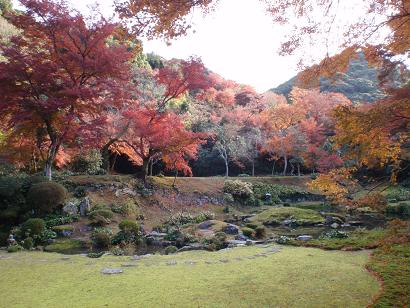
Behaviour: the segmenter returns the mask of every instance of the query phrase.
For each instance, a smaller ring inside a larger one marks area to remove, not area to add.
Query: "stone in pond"
[[[334,229],[340,228],[338,227],[341,226],[337,223],[333,223],[329,226]]]
[[[122,269],[110,268],[106,268],[100,271],[102,272],[100,273],[110,275],[115,274],[119,274],[123,273],[123,270]]]
[[[312,240],[312,236],[308,235],[301,235],[297,237],[296,240],[303,241],[307,241]]]

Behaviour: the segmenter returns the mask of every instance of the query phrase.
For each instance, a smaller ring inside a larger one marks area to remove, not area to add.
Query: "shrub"
[[[90,212],[88,216],[92,219],[98,217],[96,216],[101,216],[105,218],[110,219],[113,217],[113,212],[111,210],[107,209],[98,209],[91,212]]]
[[[45,218],[46,224],[46,226],[49,228],[53,228],[51,227],[67,224],[69,224],[73,222],[78,221],[79,217],[77,216],[67,215],[69,216],[55,215],[50,215]]]
[[[51,229],[59,235],[64,237],[72,235],[74,231],[74,227],[70,225],[65,225],[61,226],[55,226]]]
[[[346,232],[337,230],[333,230],[328,232],[324,235],[325,238],[338,239],[348,238],[348,234]]]
[[[291,238],[290,238],[286,236],[279,236],[276,240],[277,243],[280,244],[287,244],[290,240],[291,242]]]
[[[216,232],[215,235],[215,237],[221,241],[225,241],[227,237],[226,233],[224,232]]]
[[[37,237],[35,237],[36,242],[39,243],[47,243],[56,238],[57,236],[57,235],[54,231],[47,229],[46,229]]]
[[[402,216],[410,216],[410,203],[406,203],[402,202],[404,203],[400,203],[397,205],[388,205],[386,208],[386,214]]]
[[[387,197],[388,200],[397,201],[403,201],[410,200],[410,189],[401,186],[397,186],[392,189],[389,192],[386,197]]]
[[[45,247],[44,250],[48,252],[67,253],[72,253],[81,251],[87,247],[86,243],[80,240],[66,239],[68,240],[63,240],[57,241]]]
[[[73,193],[74,197],[78,198],[82,198],[86,196],[87,195],[87,191],[86,187],[82,186],[78,186],[75,188]]]
[[[228,193],[224,193],[223,199],[224,203],[226,203],[230,204],[234,202],[235,201],[233,196],[231,195],[233,194]]]
[[[164,254],[165,253],[167,255],[176,253],[178,249],[176,246],[170,246],[166,247]]]
[[[248,198],[252,196],[253,194],[252,188],[252,184],[238,180],[226,180],[224,184],[223,191],[232,195],[234,199],[241,199],[243,200]]]
[[[258,226],[257,224],[253,223],[247,223],[246,226],[247,227],[255,230]]]
[[[104,249],[110,247],[112,239],[112,230],[107,228],[96,228],[93,232],[91,237],[94,247]]]
[[[111,253],[116,256],[120,256],[124,255],[124,251],[121,248],[117,247],[113,247],[115,248],[111,249]]]
[[[355,203],[356,207],[360,208],[364,208],[367,207],[373,210],[378,211],[382,211],[386,208],[387,202],[386,197],[381,194],[382,193],[371,193],[364,196],[356,200]]]
[[[246,236],[249,237],[253,237],[254,235],[255,230],[254,232],[254,230],[250,228],[245,227],[241,229],[242,233]]]
[[[226,214],[230,212],[230,210],[229,206],[225,206],[223,210],[223,213],[227,213]]]
[[[189,213],[178,213],[170,217],[165,224],[171,226],[179,226],[187,224],[196,223],[200,223],[205,221],[214,219],[215,216],[214,213],[206,211],[207,212],[202,212],[196,215],[193,215]]]
[[[13,246],[9,246],[7,249],[7,250],[9,253],[13,253],[23,250],[23,247],[19,245],[12,245]]]
[[[87,254],[87,257],[92,258],[99,258],[103,256],[105,252],[101,251],[103,252],[91,252]]]
[[[123,220],[119,225],[120,230],[127,233],[131,233],[137,235],[140,233],[140,227],[135,221],[127,220]]]
[[[28,237],[22,241],[22,246],[27,250],[31,250],[34,246],[34,242],[33,238],[29,237]]]
[[[238,174],[238,177],[250,177],[250,175],[245,173],[243,174]]]
[[[33,185],[28,191],[27,200],[31,205],[34,211],[40,214],[48,214],[53,212],[59,206],[63,204],[67,194],[65,187],[55,182],[42,182]]]
[[[126,216],[129,216],[137,213],[137,205],[134,200],[129,198],[123,203],[119,204],[115,204],[111,206],[112,211],[119,214]]]
[[[71,167],[72,171],[76,172],[89,174],[94,175],[99,173],[102,165],[102,157],[100,151],[96,149],[94,149],[89,151],[86,155],[82,154],[75,156],[71,164]]]
[[[31,218],[22,224],[21,229],[22,234],[26,236],[30,236],[34,237],[35,236],[39,236],[44,232],[46,228],[46,224],[44,220],[39,218]]]
[[[261,238],[265,237],[266,233],[266,228],[262,226],[259,226],[254,229],[255,231],[255,237],[260,239]]]

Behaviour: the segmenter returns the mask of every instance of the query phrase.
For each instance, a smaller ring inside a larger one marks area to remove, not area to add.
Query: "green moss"
[[[407,307],[410,300],[410,268],[409,264],[410,256],[410,245],[394,245],[390,250],[377,249],[374,253],[369,264],[368,268],[378,273],[379,276],[383,279],[384,285],[384,289],[381,295],[374,304],[373,307],[381,308],[384,307]]]
[[[75,253],[80,251],[86,248],[86,243],[80,240],[60,240],[62,241],[57,241],[45,247],[44,250],[48,252],[67,253]]]
[[[123,256],[105,256],[92,260],[79,256],[71,256],[69,261],[62,260],[60,255],[35,252],[21,252],[9,259],[1,259],[0,266],[2,277],[0,289],[3,307],[61,307],[65,305],[72,307],[144,307],[148,304],[153,307],[201,307],[205,306],[218,307],[365,307],[379,290],[379,283],[363,268],[369,257],[367,252],[354,252],[326,251],[308,248],[284,247],[280,252],[251,259],[246,258],[268,250],[259,246],[254,246],[216,252],[187,252],[169,256],[155,255],[137,262],[138,266],[124,268],[124,273],[110,276],[99,273],[103,268],[117,268],[121,264],[130,262],[129,257]],[[173,267],[166,264],[171,262],[177,262]],[[226,263],[219,260],[229,260]]]
[[[324,218],[317,212],[312,210],[296,208],[297,207],[282,207],[280,208],[274,208],[268,209],[258,214],[250,219],[252,223],[261,223],[267,225],[280,225],[283,221],[288,219],[292,220],[292,224],[302,226],[312,225],[324,222]]]
[[[349,238],[331,238],[325,237],[318,239],[314,239],[310,241],[306,242],[300,241],[291,241],[290,244],[301,246],[315,247],[330,250],[338,250],[342,249],[347,250],[355,250],[375,248],[379,245],[379,241],[385,236],[385,230],[379,229],[368,230],[362,229],[364,230],[358,230],[348,233]]]

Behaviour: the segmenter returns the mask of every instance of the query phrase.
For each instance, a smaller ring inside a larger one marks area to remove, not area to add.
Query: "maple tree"
[[[78,13],[70,11],[64,2],[21,0],[26,9],[25,13],[10,16],[10,22],[21,30],[21,35],[12,37],[8,45],[1,44],[1,51],[8,61],[0,63],[0,100],[1,117],[5,127],[18,134],[22,126],[38,132],[36,143],[47,148],[44,161],[45,175],[51,179],[51,168],[63,144],[73,143],[80,132],[84,123],[96,116],[107,104],[114,105],[116,100],[114,89],[117,83],[127,77],[128,62],[132,54],[122,44],[108,45],[106,40],[118,33],[118,25],[100,18],[86,19]],[[108,90],[113,96],[107,95]]]

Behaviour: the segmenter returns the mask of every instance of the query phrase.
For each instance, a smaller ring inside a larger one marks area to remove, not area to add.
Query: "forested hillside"
[[[320,83],[320,89],[324,92],[336,92],[344,94],[347,97],[353,102],[374,102],[384,97],[385,95],[379,85],[379,81],[377,77],[378,73],[377,68],[369,67],[368,63],[363,54],[359,54],[358,58],[350,60],[349,69],[344,73],[337,73],[332,80],[325,78],[321,78]],[[268,90],[288,97],[290,92],[297,81],[297,77],[293,77],[293,78],[285,82],[277,87],[270,90]]]

